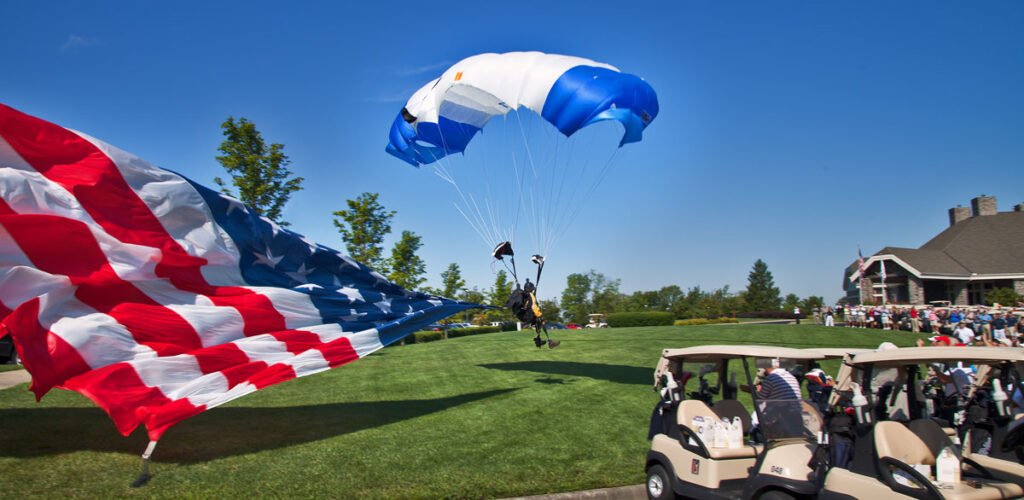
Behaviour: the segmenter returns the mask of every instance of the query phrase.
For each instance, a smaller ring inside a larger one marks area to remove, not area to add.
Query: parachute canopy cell
[[[431,163],[450,154],[463,152],[475,134],[481,130],[491,118],[524,107],[538,114],[567,136],[591,124],[606,120],[619,121],[625,128],[620,145],[641,140],[642,132],[658,114],[657,97],[652,87],[638,76],[621,72],[613,66],[578,57],[530,52],[513,52],[500,54],[490,53],[473,56],[460,61],[414,93],[392,123],[387,152],[415,166]]]

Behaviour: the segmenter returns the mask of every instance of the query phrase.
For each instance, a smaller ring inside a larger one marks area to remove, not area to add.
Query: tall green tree
[[[800,307],[800,299],[797,295],[793,293],[788,293],[783,301],[782,307],[784,311],[792,311],[796,307]],[[802,308],[801,307],[801,313],[806,313],[810,311]]]
[[[561,310],[558,301],[554,299],[546,300],[538,299],[544,321],[550,323],[556,323],[561,321]]]
[[[505,321],[512,321],[513,317],[510,310],[506,308],[507,301],[512,291],[512,284],[508,278],[508,274],[503,270],[499,270],[496,275],[494,285],[486,292],[487,304],[499,308],[486,311],[484,315],[484,320],[488,322]]]
[[[590,310],[589,298],[591,289],[591,281],[588,274],[577,273],[573,273],[567,276],[567,285],[562,293],[560,302],[564,318],[569,322],[585,324]]]
[[[779,289],[775,286],[773,277],[766,263],[759,258],[754,264],[752,269],[748,276],[748,285],[744,296],[744,300],[749,311],[770,311],[779,310],[782,303]]]
[[[601,313],[609,313],[617,311],[623,298],[619,290],[621,280],[617,279],[609,279],[601,273],[591,270],[588,275],[590,280],[591,290],[590,304],[592,312]]]
[[[440,293],[442,296],[450,298],[454,297],[466,287],[466,281],[461,276],[461,272],[457,263],[451,263],[446,270],[441,273],[442,283],[443,288]]]
[[[218,148],[222,155],[215,158],[231,175],[231,183],[238,191],[237,197],[219,176],[213,179],[225,194],[235,197],[264,216],[282,226],[289,226],[286,221],[281,220],[281,211],[293,192],[301,190],[302,177],[293,177],[293,173],[287,167],[291,160],[282,152],[284,145],[277,143],[273,143],[267,146],[255,125],[243,117],[236,122],[232,116],[220,125],[225,139]]]
[[[390,222],[396,212],[387,210],[377,201],[380,194],[364,192],[354,200],[347,200],[348,209],[334,212],[334,224],[337,228],[343,240],[350,255],[360,262],[385,274],[382,243],[384,238],[391,230]]]
[[[409,290],[413,290],[427,280],[423,276],[425,272],[425,262],[416,253],[422,245],[421,237],[410,231],[404,230],[400,239],[392,250],[391,256],[385,261],[385,267],[389,270],[388,279],[400,286]]]

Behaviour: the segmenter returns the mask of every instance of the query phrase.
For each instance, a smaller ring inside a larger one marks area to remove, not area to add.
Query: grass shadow
[[[617,383],[647,385],[653,384],[653,368],[594,363],[546,361],[527,361],[518,362],[483,364],[477,365],[485,368],[516,371],[526,371],[550,374],[585,377]]]
[[[238,407],[216,408],[187,420],[168,430],[153,456],[155,462],[196,463],[229,456],[246,454],[315,441],[410,419],[517,390],[513,388],[465,394],[439,399],[342,403],[304,406],[278,407]],[[98,408],[33,408],[0,410],[0,419],[4,424],[0,439],[0,456],[25,458],[81,451],[115,452],[140,455],[149,440],[141,427],[125,438],[116,431],[106,413]]]

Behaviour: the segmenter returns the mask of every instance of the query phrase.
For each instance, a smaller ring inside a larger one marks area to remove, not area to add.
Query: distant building
[[[960,206],[949,209],[950,226],[918,249],[886,247],[864,261],[864,277],[860,274],[858,262],[854,261],[844,272],[845,301],[852,303],[866,303],[881,302],[884,294],[887,302],[921,304],[939,301],[948,301],[953,304],[970,305],[983,303],[984,294],[996,288],[1011,288],[1024,296],[1024,203],[1016,205],[1011,212],[996,212],[996,198],[983,196],[972,199],[970,208]],[[882,278],[883,264],[885,276],[884,283]]]

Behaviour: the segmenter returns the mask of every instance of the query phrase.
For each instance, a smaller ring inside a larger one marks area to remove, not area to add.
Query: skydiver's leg
[[[539,348],[543,346],[543,345],[547,343],[547,341],[543,340],[540,335],[541,328],[539,324],[538,323],[535,327],[536,332],[536,336],[534,339],[535,345]]]
[[[561,341],[551,340],[545,325],[542,323],[538,325],[538,331],[543,328],[544,333],[547,338],[547,341],[549,348],[553,348],[559,346]],[[539,339],[539,332],[538,337]]]

